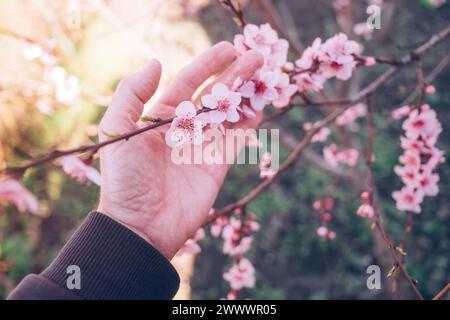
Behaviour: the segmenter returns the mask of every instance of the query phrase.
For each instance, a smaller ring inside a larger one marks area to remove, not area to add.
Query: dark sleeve
[[[39,275],[32,274],[23,279],[8,298],[13,300],[30,299],[145,299],[171,299],[175,294],[179,285],[179,276],[168,260],[164,257],[146,241],[133,232],[114,220],[98,212],[92,212],[86,219],[63,248],[59,254],[46,270]],[[77,272],[72,271],[79,267],[79,282],[70,276],[77,276]],[[79,283],[80,289],[75,288]]]

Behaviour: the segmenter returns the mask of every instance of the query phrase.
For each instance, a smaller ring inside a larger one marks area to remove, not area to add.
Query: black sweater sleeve
[[[147,299],[171,299],[175,294],[179,285],[179,276],[168,260],[141,237],[112,219],[98,212],[92,212],[86,219],[63,248],[59,254],[46,270],[39,275],[32,274],[25,277],[8,298],[13,300],[32,299]],[[79,269],[80,289],[73,288],[71,276],[77,274]]]

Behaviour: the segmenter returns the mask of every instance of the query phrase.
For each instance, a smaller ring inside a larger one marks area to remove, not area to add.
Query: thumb
[[[133,130],[137,128],[137,122],[142,114],[144,105],[153,95],[158,87],[159,82],[161,75],[161,66],[158,60],[152,59],[145,67],[136,73],[127,77],[120,82],[114,94],[110,104],[100,124],[100,138],[106,134],[121,134]]]

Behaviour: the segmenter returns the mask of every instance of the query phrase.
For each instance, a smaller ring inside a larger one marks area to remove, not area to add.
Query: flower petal
[[[239,90],[239,91],[243,97],[248,98],[250,98],[254,96],[255,94],[255,84],[251,81],[247,81],[249,82],[244,83]]]
[[[210,109],[216,109],[217,107],[217,100],[215,96],[213,95],[206,95],[201,97],[201,101],[203,106]]]
[[[227,116],[226,120],[233,123],[238,122],[240,118],[239,114],[236,109],[229,109],[228,113],[227,111]]]
[[[227,86],[221,83],[216,83],[212,88],[212,94],[217,98],[225,98],[228,96],[229,92],[229,90]]]
[[[218,124],[221,123],[226,120],[227,115],[225,114],[227,113],[216,111],[212,111],[208,113],[210,114],[209,115],[211,122]]]
[[[175,113],[177,117],[187,118],[191,118],[195,116],[197,112],[197,111],[193,103],[189,101],[182,101],[177,107]]]

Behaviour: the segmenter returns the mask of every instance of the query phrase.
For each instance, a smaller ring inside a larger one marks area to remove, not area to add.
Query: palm
[[[168,127],[166,125],[101,149],[102,186],[99,211],[109,215],[143,236],[170,259],[182,245],[206,219],[209,210],[213,205],[228,169],[228,165],[188,164],[176,164],[171,159],[171,149],[166,145],[164,135]],[[232,62],[233,54],[229,44],[220,44],[208,51],[184,71],[180,75],[155,106],[151,110],[150,116],[166,119],[173,117],[175,108],[179,102],[190,99],[196,88],[210,76],[224,69]],[[101,124],[100,139],[106,139],[105,133],[114,132],[118,129],[131,132],[137,128],[137,121],[145,103],[151,96],[156,88],[154,74],[145,78],[138,74],[117,90],[110,107]],[[236,77],[249,78],[262,63],[260,56],[241,57],[218,80],[230,85]],[[205,67],[205,59],[216,62]],[[126,113],[122,108],[127,105],[133,107]],[[159,78],[159,74],[156,78],[156,85]],[[186,86],[188,80],[191,86]]]

